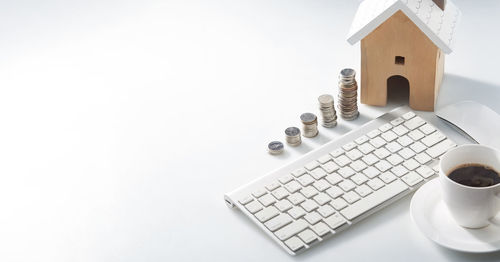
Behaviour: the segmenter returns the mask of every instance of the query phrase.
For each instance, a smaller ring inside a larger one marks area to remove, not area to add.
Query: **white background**
[[[340,121],[339,126],[331,130],[321,129],[318,138],[304,140],[303,145],[277,157],[266,154],[266,145],[270,140],[283,139],[285,127],[299,124],[299,114],[308,111],[317,112],[317,96],[324,93],[337,94],[336,84],[338,73],[344,66],[359,69],[359,45],[349,46],[346,36],[359,2],[346,0],[300,1],[296,0],[130,1],[113,0],[65,1],[4,0],[0,2],[0,261],[367,261],[468,261],[472,260],[499,261],[500,254],[474,255],[444,249],[426,239],[412,223],[409,214],[409,196],[323,244],[297,257],[291,257],[239,212],[227,208],[222,197],[224,193],[289,162],[390,109],[386,107],[360,106],[361,118],[352,122]],[[455,51],[446,58],[446,73],[438,103],[439,107],[463,99],[476,99],[500,113],[499,36],[500,2],[493,0],[472,1],[456,0],[463,12]]]

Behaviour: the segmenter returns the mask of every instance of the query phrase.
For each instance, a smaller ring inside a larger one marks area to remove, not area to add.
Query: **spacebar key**
[[[352,220],[364,213],[383,203],[388,200],[404,191],[409,188],[400,180],[396,180],[375,192],[349,206],[341,211],[340,210],[341,214],[349,220]]]

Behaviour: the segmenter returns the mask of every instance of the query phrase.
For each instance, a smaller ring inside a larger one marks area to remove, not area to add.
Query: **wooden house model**
[[[444,54],[452,53],[452,48],[455,37],[456,27],[461,16],[461,12],[451,1],[441,0],[364,0],[360,5],[353,21],[348,37],[348,42],[354,44],[361,40],[361,102],[370,105],[385,106],[387,102],[387,86],[392,77],[404,77],[409,83],[409,106],[416,110],[433,111],[444,70]]]

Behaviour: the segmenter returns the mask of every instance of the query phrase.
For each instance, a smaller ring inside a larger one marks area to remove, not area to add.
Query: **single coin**
[[[301,121],[304,123],[311,123],[317,120],[317,119],[316,115],[315,115],[311,113],[303,113],[300,117]]]
[[[300,129],[296,127],[289,127],[285,130],[285,134],[288,136],[295,136],[300,135]]]
[[[350,68],[344,68],[346,69],[342,69],[340,73],[342,77],[346,77],[353,78],[355,75],[355,70]]]
[[[268,144],[268,149],[269,153],[274,154],[279,154],[283,152],[284,146],[282,142],[278,141],[273,141]]]

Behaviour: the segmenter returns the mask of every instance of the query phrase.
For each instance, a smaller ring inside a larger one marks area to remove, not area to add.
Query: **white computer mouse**
[[[500,150],[500,115],[488,107],[475,101],[462,101],[457,103],[449,105],[435,112],[438,117],[446,121],[467,134],[470,137],[478,143],[496,148]]]

